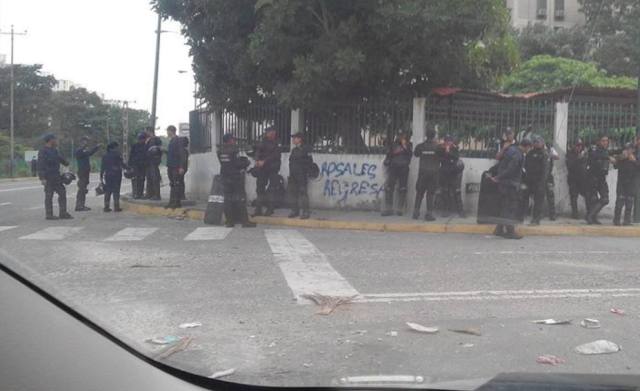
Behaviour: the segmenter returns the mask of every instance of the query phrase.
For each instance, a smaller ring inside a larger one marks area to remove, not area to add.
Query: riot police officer
[[[601,224],[597,218],[598,214],[609,202],[609,191],[606,179],[609,169],[609,165],[615,161],[609,154],[608,150],[609,142],[608,136],[604,135],[599,138],[597,145],[591,147],[588,153],[587,160],[588,199],[589,205],[586,220],[588,224]]]
[[[529,208],[529,200],[533,195],[533,211],[530,225],[539,225],[542,213],[547,180],[549,161],[549,157],[545,147],[544,140],[540,136],[535,136],[533,142],[533,148],[528,151],[524,160],[524,170],[523,181],[525,188],[523,194],[523,210],[525,214]]]
[[[171,125],[167,127],[167,134],[170,140],[167,151],[167,158],[166,162],[167,168],[167,172],[170,184],[170,197],[168,205],[165,207],[174,209],[181,207],[181,196],[184,191],[184,176],[185,170],[184,165],[185,161],[184,144],[183,140],[177,136],[177,130],[175,126]]]
[[[636,174],[634,185],[634,198],[633,219],[633,223],[640,223],[640,169]],[[637,162],[640,162],[640,136],[637,136],[635,142],[635,150],[634,154]]]
[[[104,212],[111,212],[110,203],[111,198],[113,198],[114,212],[121,212],[122,210],[119,203],[120,199],[120,193],[123,170],[126,166],[123,161],[122,155],[119,150],[119,144],[116,142],[112,142],[108,144],[106,154],[102,157],[100,179],[103,184],[104,190]]]
[[[85,205],[86,195],[88,192],[89,179],[91,170],[90,163],[90,159],[93,154],[95,154],[100,147],[100,143],[92,148],[88,148],[89,137],[83,136],[81,139],[81,145],[75,152],[75,156],[77,164],[77,178],[78,176],[76,202],[75,211],[79,212],[82,211],[88,211],[91,209]]]
[[[571,209],[571,215],[573,219],[578,219],[578,198],[581,194],[586,200],[585,188],[586,174],[586,153],[584,150],[584,145],[581,139],[578,138],[573,148],[568,151],[566,155],[566,163],[568,174],[567,179],[569,190]]]
[[[147,139],[145,143],[146,148],[145,153],[145,161],[147,193],[145,197],[146,198],[157,201],[161,200],[160,189],[160,183],[161,179],[160,174],[159,167],[162,157],[162,142],[159,138],[155,136],[155,132],[153,128],[147,127],[146,131],[147,135]]]
[[[635,195],[634,182],[638,173],[639,168],[639,164],[635,157],[633,144],[627,143],[621,155],[617,157],[614,166],[618,171],[616,191],[616,199],[614,213],[613,224],[617,226],[620,225],[620,221],[623,207],[624,207],[624,216],[623,225],[627,226],[631,224],[631,216]]]
[[[292,142],[294,146],[291,150],[289,158],[289,179],[288,183],[290,189],[292,208],[288,218],[293,218],[298,216],[302,219],[308,219],[310,216],[308,191],[307,189],[309,173],[309,169],[313,161],[311,154],[311,147],[304,142],[304,137],[302,133],[297,133],[292,136]],[[299,213],[302,209],[302,214]]]
[[[182,185],[181,189],[181,193],[179,194],[179,198],[181,201],[186,200],[186,196],[185,177],[188,170],[189,164],[189,158],[190,154],[189,149],[189,138],[185,136],[186,137],[181,137],[183,148],[183,166],[184,171],[181,177]]]
[[[515,133],[511,127],[507,127],[500,142],[499,150],[496,155],[496,160],[501,160],[504,155],[506,151],[511,145],[515,143]]]
[[[418,219],[423,198],[426,192],[426,212],[424,217],[426,221],[435,221],[433,213],[435,204],[435,194],[438,188],[438,178],[443,149],[439,147],[435,135],[435,131],[429,130],[426,134],[426,140],[415,147],[414,152],[414,156],[419,158],[419,169],[418,178],[416,182],[416,194],[413,215],[413,219]]]
[[[547,205],[548,216],[551,221],[555,221],[557,217],[556,215],[555,200],[555,181],[553,173],[554,161],[559,160],[559,155],[551,143],[548,143],[546,146],[549,159],[548,169],[546,177],[545,188],[545,194]]]
[[[408,184],[409,167],[412,156],[412,146],[406,134],[400,133],[396,140],[391,146],[385,158],[384,164],[387,168],[387,177],[385,185],[385,207],[381,214],[384,216],[389,216],[393,214],[394,196],[396,185],[398,185],[398,192],[399,198],[397,204],[396,215],[401,216],[405,207]]]
[[[515,232],[515,225],[519,218],[520,195],[519,191],[521,184],[524,156],[529,150],[531,143],[529,139],[524,139],[518,145],[512,144],[505,150],[501,160],[499,161],[497,169],[497,175],[490,179],[497,183],[500,196],[501,209],[500,216],[500,223],[496,227],[494,234],[509,239],[522,239],[521,235]]]
[[[55,192],[58,196],[59,214],[59,219],[72,219],[73,217],[67,212],[66,191],[60,172],[60,165],[69,166],[68,162],[59,152],[57,148],[57,137],[53,134],[46,134],[44,138],[45,145],[39,150],[37,159],[38,167],[38,175],[40,180],[44,187],[45,197],[45,212],[47,220],[57,220],[58,218],[53,215],[53,195]]]
[[[223,144],[219,149],[217,154],[221,165],[221,176],[223,181],[225,225],[228,227],[234,227],[236,223],[241,223],[243,227],[256,227],[255,223],[249,221],[246,205],[245,178],[245,170],[250,164],[249,160],[245,157],[238,157],[239,149],[236,144],[234,136],[226,133],[223,137]]]
[[[444,216],[448,216],[449,212],[455,210],[459,216],[464,218],[465,216],[462,200],[461,189],[461,178],[464,167],[459,155],[459,150],[452,137],[448,135],[444,139],[444,143],[441,147],[441,160],[439,176],[439,181],[443,202]]]
[[[256,191],[257,195],[256,206],[254,213],[255,216],[263,216],[263,208],[267,208],[264,212],[264,216],[271,216],[274,212],[274,196],[273,192],[276,185],[280,180],[279,173],[281,165],[281,149],[276,140],[277,136],[275,128],[270,127],[265,130],[264,139],[254,148],[253,155],[256,161],[254,171],[257,178],[256,183]]]
[[[143,198],[144,194],[145,174],[146,150],[146,137],[145,133],[139,133],[137,136],[137,142],[131,146],[128,161],[128,166],[133,170],[132,187],[132,198],[137,199]]]

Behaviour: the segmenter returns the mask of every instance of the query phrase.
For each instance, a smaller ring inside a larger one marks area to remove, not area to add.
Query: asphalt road
[[[193,337],[187,348],[161,360],[208,377],[217,370],[236,369],[226,380],[271,385],[337,385],[346,377],[372,375],[422,375],[424,383],[489,378],[501,372],[574,372],[640,374],[640,285],[638,281],[640,247],[633,238],[530,237],[520,241],[506,241],[480,235],[443,235],[291,229],[263,226],[253,229],[210,227],[191,221],[101,212],[101,198],[88,197],[92,212],[74,213],[75,220],[46,222],[41,207],[43,192],[37,181],[0,182],[0,261],[16,269],[147,355],[155,357],[166,348],[145,341],[150,338],[168,336]],[[321,309],[300,295],[315,292],[332,296],[355,296],[353,303],[339,306],[329,315],[316,314]],[[620,353],[584,357],[573,350],[577,345],[605,338],[622,346]],[[439,328],[439,333],[428,335],[409,330],[406,321]],[[537,364],[536,357],[547,353],[561,357],[565,362],[556,366]],[[549,318],[573,320],[571,325],[541,326],[530,321]],[[584,329],[579,324],[583,318],[597,318],[601,323],[601,329]],[[452,333],[449,329],[476,328],[480,335]],[[186,322],[202,322],[201,327],[182,329],[177,326]],[[625,316],[610,313],[610,308],[624,309]]]

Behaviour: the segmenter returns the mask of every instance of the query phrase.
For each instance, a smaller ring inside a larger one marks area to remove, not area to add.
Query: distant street
[[[250,229],[203,226],[201,222],[101,212],[102,199],[94,196],[95,178],[91,181],[89,202],[92,212],[74,213],[72,198],[68,206],[75,219],[68,221],[44,221],[43,190],[38,181],[0,182],[0,261],[30,278],[131,345],[154,357],[161,348],[145,341],[150,338],[168,336],[193,336],[190,346],[164,359],[171,364],[209,377],[213,372],[234,368],[236,373],[224,379],[268,385],[317,385],[340,384],[340,378],[364,375],[422,375],[426,382],[488,378],[505,371],[556,372],[634,373],[640,372],[640,287],[638,283],[640,250],[637,239],[584,237],[529,237],[519,241],[498,240],[484,235],[446,235],[294,229],[272,226]],[[320,307],[298,296],[313,293],[335,296],[355,296],[354,303],[339,306],[329,315],[317,315]],[[577,345],[604,338],[623,346],[619,353],[600,356],[583,356],[573,351]],[[567,361],[557,366],[537,364],[536,357],[551,353]],[[406,321],[440,329],[432,336],[409,330]],[[537,325],[530,321],[549,318],[572,321],[571,325]],[[591,330],[578,325],[583,318],[597,318],[603,327]],[[481,335],[458,334],[448,329],[470,329],[478,331]],[[203,326],[187,329],[177,328],[184,322],[201,322]],[[610,308],[624,309],[627,315],[611,314]],[[75,186],[69,186],[69,195],[75,196]]]

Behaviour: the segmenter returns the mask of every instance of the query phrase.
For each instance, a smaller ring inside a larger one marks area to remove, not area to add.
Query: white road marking
[[[142,240],[146,237],[158,230],[158,228],[149,228],[131,227],[123,229],[112,236],[104,240],[107,241],[138,241]]]
[[[13,204],[10,202],[3,202],[5,203],[0,203],[0,206],[8,206]]]
[[[549,251],[499,251],[477,252],[472,253],[475,255],[551,255],[555,254],[562,255],[601,255],[622,254],[626,254],[629,252],[611,251],[604,251],[600,250],[588,251],[579,250],[575,251],[565,250],[551,250]]]
[[[24,210],[35,210],[44,209],[44,206],[42,205],[38,205],[40,206],[29,207],[31,208],[27,208]]]
[[[359,295],[358,291],[331,266],[324,255],[309,241],[300,233],[294,230],[265,230],[265,234],[275,259],[296,299],[302,304],[310,303],[307,299],[301,300],[302,295],[315,293],[332,296],[352,296]]]
[[[45,229],[39,231],[32,234],[20,237],[20,239],[33,240],[61,240],[73,234],[78,232],[84,228],[82,227],[76,227],[59,226],[55,227],[49,227]]]
[[[18,227],[16,226],[0,226],[0,232],[12,229]]]
[[[232,228],[222,227],[198,227],[192,232],[183,239],[186,241],[196,241],[217,240],[221,240],[225,239],[228,234],[232,231]]]
[[[37,186],[21,187],[17,188],[5,189],[0,190],[0,193],[7,192],[19,191],[26,190],[39,189],[43,189],[43,186],[41,185]]]
[[[551,290],[547,289],[539,290],[465,291],[455,292],[438,292],[404,293],[362,294],[354,301],[362,303],[385,302],[383,303],[396,302],[431,301],[473,301],[496,300],[538,299],[561,298],[591,298],[614,297],[633,297],[640,296],[640,288],[613,288],[611,289],[559,289]]]

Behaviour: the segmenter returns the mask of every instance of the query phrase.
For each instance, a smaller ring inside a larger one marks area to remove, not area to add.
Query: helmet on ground
[[[70,185],[76,178],[76,177],[73,173],[69,172],[66,172],[61,175],[61,180],[64,185]]]

